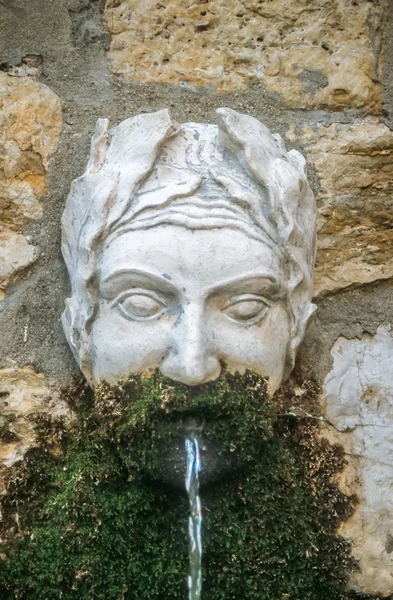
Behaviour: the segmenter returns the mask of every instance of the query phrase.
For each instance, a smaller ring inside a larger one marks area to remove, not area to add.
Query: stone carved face
[[[273,135],[257,120],[229,109],[218,109],[218,126],[191,123],[178,126],[166,110],[130,118],[108,132],[108,120],[99,120],[92,144],[90,160],[84,175],[73,182],[63,219],[63,252],[70,276],[72,292],[63,315],[63,326],[72,350],[82,370],[92,384],[105,380],[111,382],[133,373],[158,368],[167,376],[190,385],[197,385],[217,378],[224,362],[231,370],[243,371],[248,368],[269,378],[270,392],[274,391],[292,367],[295,354],[313,310],[311,302],[312,274],[315,252],[315,202],[306,178],[304,158],[296,151],[287,152],[279,135]]]

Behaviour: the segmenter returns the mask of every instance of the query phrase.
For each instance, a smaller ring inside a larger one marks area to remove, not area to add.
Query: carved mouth
[[[198,433],[202,432],[205,422],[201,416],[197,414],[192,413],[184,416],[182,420],[182,424],[186,434],[187,433],[192,431]]]
[[[233,457],[228,451],[223,449],[220,444],[213,438],[209,436],[209,426],[200,415],[192,414],[187,414],[182,421],[182,428],[184,432],[184,436],[178,435],[167,442],[163,442],[160,448],[160,459],[157,471],[154,475],[156,479],[160,480],[173,486],[184,489],[186,472],[186,461],[185,440],[187,433],[193,432],[198,435],[202,470],[199,476],[200,484],[202,486],[209,484],[222,478],[235,469]]]

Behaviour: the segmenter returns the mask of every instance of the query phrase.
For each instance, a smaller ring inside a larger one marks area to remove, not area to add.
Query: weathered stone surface
[[[11,277],[35,261],[39,254],[39,248],[29,244],[23,235],[10,230],[6,231],[0,231],[0,301],[4,295],[4,290]]]
[[[185,82],[196,85],[212,84],[221,91],[226,92],[246,89],[253,81],[261,81],[269,91],[280,93],[288,104],[299,108],[326,107],[336,110],[346,106],[380,108],[380,48],[387,0],[376,2],[349,2],[345,0],[327,0],[316,2],[297,0],[289,3],[285,0],[211,0],[204,1],[174,0],[167,2],[127,0],[107,0],[105,14],[106,25],[112,37],[110,53],[114,72],[133,82],[152,82],[176,85]]]
[[[315,275],[315,294],[333,292],[346,287],[393,277],[393,131],[372,117],[349,124],[334,123],[328,126],[319,125],[315,129],[309,128],[303,129],[299,139],[292,129],[287,137],[292,140],[298,139],[305,145],[308,160],[315,168],[320,180],[321,188],[318,198],[319,214],[318,251]]]
[[[21,227],[26,221],[40,218],[42,211],[40,200],[47,193],[46,182],[46,171],[49,156],[56,148],[62,124],[61,108],[58,96],[47,87],[26,76],[38,70],[27,61],[22,71],[14,71],[13,75],[0,72],[0,297],[3,289],[13,275],[35,260],[37,256],[37,249],[30,245],[20,233]]]
[[[0,73],[0,171],[2,178],[0,185],[0,221],[13,229],[17,229],[25,218],[34,219],[41,215],[39,200],[46,192],[46,171],[49,155],[56,149],[62,123],[60,100],[57,95],[44,85],[26,77],[17,77],[4,73]]]
[[[41,55],[30,54],[23,56],[20,64],[10,63],[2,63],[2,71],[16,77],[28,77],[35,78],[39,76],[42,71],[42,67],[43,59]]]
[[[1,475],[10,467],[22,459],[28,450],[37,444],[35,428],[34,415],[47,415],[52,419],[61,418],[67,421],[71,420],[72,414],[65,402],[59,398],[59,392],[50,389],[42,374],[37,373],[30,367],[19,368],[14,367],[0,369],[0,494],[5,493],[4,484]]]
[[[391,327],[380,326],[374,337],[366,333],[361,339],[350,340],[339,337],[332,350],[334,365],[324,384],[324,412],[330,424],[326,429],[330,439],[343,445],[348,457],[348,464],[340,482],[344,492],[350,494],[356,493],[360,501],[354,514],[342,527],[342,533],[352,541],[354,554],[359,561],[360,571],[353,574],[351,586],[361,593],[386,597],[393,593],[393,372],[392,367],[393,345],[393,333]]]

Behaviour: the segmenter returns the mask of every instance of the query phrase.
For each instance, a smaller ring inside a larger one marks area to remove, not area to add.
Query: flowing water
[[[185,482],[190,504],[189,529],[189,547],[190,573],[188,578],[189,596],[189,600],[200,600],[202,588],[202,574],[201,570],[202,556],[202,538],[201,534],[202,520],[201,506],[199,494],[199,474],[201,467],[198,438],[196,433],[191,431],[187,435],[185,443],[187,458],[186,480]]]

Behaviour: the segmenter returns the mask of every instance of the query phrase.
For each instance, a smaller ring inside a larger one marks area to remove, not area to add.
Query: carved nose
[[[161,370],[163,374],[172,379],[183,383],[190,386],[194,386],[202,384],[217,378],[221,370],[219,362],[213,358],[209,358],[204,365],[197,362],[193,364],[179,364],[179,361],[169,362],[162,365]]]
[[[215,357],[210,342],[209,333],[205,331],[204,322],[204,315],[195,307],[191,307],[182,315],[181,320],[177,325],[173,327],[173,338],[174,342],[173,346],[168,354],[161,363],[160,368],[161,372],[166,376],[190,386],[194,386],[202,384],[217,378],[221,370],[221,366],[219,360]]]

